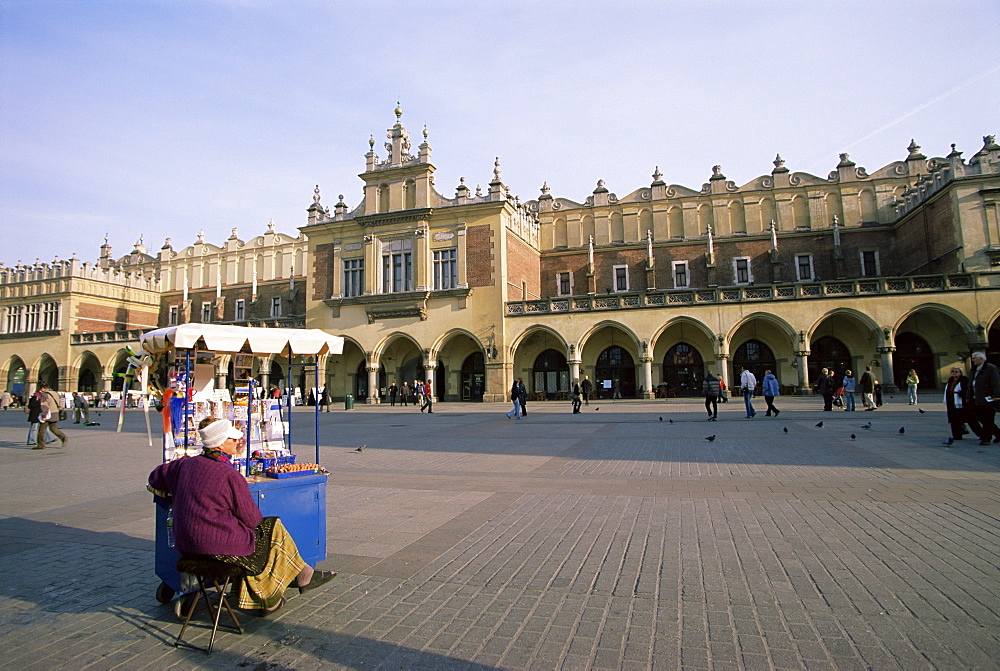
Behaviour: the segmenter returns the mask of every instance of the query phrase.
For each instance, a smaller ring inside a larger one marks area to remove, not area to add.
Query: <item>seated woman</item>
[[[337,574],[327,571],[315,571],[303,561],[293,540],[277,517],[263,518],[251,495],[245,477],[230,464],[230,458],[244,454],[243,434],[227,420],[206,417],[198,426],[204,452],[199,456],[185,457],[162,464],[150,473],[148,488],[154,495],[172,501],[174,543],[175,549],[185,555],[194,555],[236,565],[244,569],[248,575],[237,587],[239,594],[238,604],[241,609],[257,609],[257,615],[266,616],[284,606],[283,592],[289,587],[297,587],[302,593],[327,582]]]

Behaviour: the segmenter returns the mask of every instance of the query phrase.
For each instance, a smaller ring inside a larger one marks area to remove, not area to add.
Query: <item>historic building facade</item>
[[[344,353],[320,360],[320,375],[333,396],[378,402],[389,384],[431,379],[437,398],[450,401],[502,401],[517,377],[537,399],[563,399],[573,380],[588,376],[603,394],[629,398],[697,394],[709,369],[731,382],[743,364],[758,374],[773,369],[788,393],[808,393],[819,368],[873,370],[890,392],[913,367],[927,388],[939,388],[950,367],[977,348],[1000,354],[1000,148],[991,135],[967,162],[955,148],[945,157],[927,158],[913,141],[902,159],[869,174],[844,154],[826,178],[793,171],[777,156],[770,171],[740,187],[727,179],[718,165],[700,190],[667,183],[656,169],[649,184],[618,198],[601,180],[583,203],[553,196],[546,184],[536,199],[524,201],[508,192],[497,160],[488,186],[471,188],[462,177],[451,198],[436,190],[427,130],[414,150],[399,107],[380,157],[371,138],[365,159],[360,202],[352,208],[341,195],[331,211],[316,188],[298,236],[268,230],[244,242],[236,233],[218,247],[203,239],[175,253],[168,240],[155,258],[141,247],[116,261],[105,247],[95,267],[73,261],[0,269],[0,308],[6,310],[0,342],[0,373],[9,382],[51,379],[62,389],[109,386],[133,330],[189,321],[320,328],[346,338]],[[306,385],[276,362],[265,362],[258,375],[263,383]],[[19,310],[35,304],[56,328],[27,330]],[[87,321],[78,315],[106,314],[91,305],[114,311],[114,321]],[[224,383],[229,362],[219,361],[218,377]]]

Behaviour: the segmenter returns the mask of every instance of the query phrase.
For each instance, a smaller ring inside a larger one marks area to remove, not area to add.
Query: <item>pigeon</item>
[[[815,425],[817,428],[821,428],[824,426],[824,422],[822,420]]]
[[[661,423],[663,420],[662,416],[661,415],[658,419]]]
[[[706,437],[705,440],[706,440],[713,443],[716,438],[716,436],[714,433],[713,435]]]
[[[870,423],[872,422],[869,422],[861,426],[862,429],[871,429],[872,424]]]
[[[595,411],[599,411],[600,409],[599,407],[595,407]]]
[[[668,420],[670,424],[674,423],[674,421],[672,418]]]
[[[788,429],[787,427],[783,427],[783,432],[787,434],[788,433]]]
[[[949,437],[942,443],[945,445],[950,447],[953,443],[954,442],[954,438],[953,437]]]
[[[359,446],[355,451],[361,453],[359,452],[364,452],[366,449],[366,445],[362,444],[364,445]]]
[[[925,412],[922,408],[918,408],[918,412],[921,414],[924,414]]]
[[[851,440],[855,440],[856,438],[856,434],[852,433],[850,437],[851,437]]]
[[[898,431],[899,434],[904,434],[905,432],[905,427],[900,427],[900,429]]]

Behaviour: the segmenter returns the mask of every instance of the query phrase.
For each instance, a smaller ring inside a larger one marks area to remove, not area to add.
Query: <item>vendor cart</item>
[[[142,350],[156,358],[164,388],[161,411],[164,415],[163,461],[201,453],[196,426],[202,417],[213,416],[231,420],[246,433],[247,455],[233,464],[242,470],[252,494],[263,516],[278,516],[294,540],[304,561],[313,566],[326,558],[326,474],[320,466],[318,405],[314,411],[315,461],[307,466],[288,466],[297,460],[291,449],[291,403],[285,420],[281,401],[260,393],[251,371],[254,358],[278,355],[287,357],[290,366],[313,368],[319,388],[318,356],[342,353],[343,338],[315,329],[256,328],[206,324],[187,324],[150,331],[140,337]],[[162,603],[168,603],[176,596],[196,592],[197,584],[192,577],[176,572],[179,553],[173,548],[172,517],[168,504],[158,502],[156,507],[155,570],[161,581],[155,596]],[[230,355],[233,365],[232,389],[214,389],[215,369],[221,355]],[[293,356],[313,357],[312,363],[291,364]],[[174,606],[179,613],[181,599]]]

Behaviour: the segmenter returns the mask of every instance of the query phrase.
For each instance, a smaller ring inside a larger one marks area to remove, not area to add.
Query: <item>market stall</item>
[[[289,366],[313,368],[319,388],[319,356],[342,353],[344,339],[317,329],[256,328],[207,324],[185,324],[152,331],[140,336],[141,349],[152,358],[150,370],[160,388],[160,410],[163,414],[163,462],[201,452],[196,425],[205,417],[227,418],[245,433],[247,449],[246,459],[235,460],[234,466],[241,469],[263,516],[279,516],[308,564],[313,565],[326,559],[326,490],[327,475],[320,466],[318,405],[314,413],[315,453],[314,461],[300,464],[291,449],[291,407],[284,408],[280,398],[270,397],[253,378],[253,363],[259,357],[287,356]],[[176,594],[187,594],[196,589],[196,583],[175,571],[179,553],[173,548],[171,510],[165,505],[156,505],[156,573],[162,582],[156,592],[157,600],[168,604]],[[222,356],[232,357],[232,378],[228,387],[215,388],[216,371]],[[292,364],[293,357],[312,357],[312,362]]]

